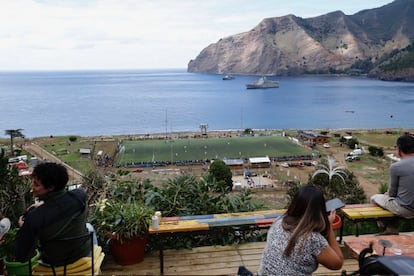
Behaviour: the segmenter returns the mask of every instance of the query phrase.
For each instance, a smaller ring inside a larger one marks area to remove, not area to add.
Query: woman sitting
[[[343,264],[343,254],[337,242],[333,231],[331,225],[334,220],[336,212],[332,210],[328,215],[326,211],[325,200],[322,191],[315,186],[311,185],[307,185],[300,188],[298,192],[293,199],[285,214],[279,219],[274,222],[267,235],[267,243],[264,249],[258,275],[311,275],[317,268],[319,263],[332,270],[337,270],[341,268]]]

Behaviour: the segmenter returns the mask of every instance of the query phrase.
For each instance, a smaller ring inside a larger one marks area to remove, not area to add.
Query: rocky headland
[[[249,31],[225,37],[203,49],[197,57],[188,63],[188,72],[230,74],[284,75],[340,73],[357,74],[364,74],[385,79],[392,79],[413,80],[413,62],[407,67],[398,67],[385,70],[383,65],[395,61],[395,57],[406,58],[406,54],[412,51],[410,47],[414,40],[414,1],[396,0],[389,4],[375,9],[364,10],[352,15],[347,15],[340,11],[336,11],[323,15],[311,18],[302,18],[291,14],[286,16],[263,19],[258,25]]]

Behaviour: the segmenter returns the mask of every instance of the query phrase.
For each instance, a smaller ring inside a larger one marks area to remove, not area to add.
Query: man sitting
[[[402,159],[390,166],[390,179],[388,191],[384,194],[376,194],[371,197],[371,201],[384,208],[401,217],[408,218],[414,218],[414,136],[410,134],[406,134],[398,137],[396,144],[397,155]],[[380,220],[378,224],[383,231],[379,234],[385,235],[398,234],[398,219]]]

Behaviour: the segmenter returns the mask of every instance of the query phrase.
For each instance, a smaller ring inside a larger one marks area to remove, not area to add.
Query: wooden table
[[[372,241],[374,250],[373,254],[386,256],[384,258],[380,258],[381,263],[387,267],[390,271],[398,275],[401,273],[406,274],[414,274],[414,235],[411,231],[410,233],[401,233],[398,235],[381,235],[377,236],[369,235],[357,236],[359,237],[349,236],[344,237],[344,245],[348,248],[351,253],[352,257],[357,259],[361,251],[369,246]],[[392,247],[386,248],[379,244],[379,240],[385,240],[391,242]],[[400,250],[401,254],[399,254],[398,249]],[[387,257],[393,257],[391,258],[385,258]]]
[[[354,236],[346,236],[343,238],[345,246],[351,251],[352,257],[357,258],[359,254],[363,249],[368,247],[370,242],[373,242],[373,248],[377,255],[382,255],[383,251],[383,247],[379,244],[379,240],[384,240],[389,241],[393,244],[391,248],[386,248],[385,252],[385,256],[396,256],[397,254],[393,253],[393,249],[397,248],[402,250],[402,256],[414,257],[414,235],[411,231],[410,233],[401,233],[398,235],[381,235],[377,236],[369,235],[364,235],[356,237]]]
[[[188,216],[174,217],[162,217],[159,227],[155,229],[151,226],[149,230],[149,234],[156,234],[159,238],[159,248],[160,270],[161,276],[164,272],[163,244],[162,239],[164,236],[173,235],[177,233],[196,232],[212,231],[219,228],[224,228],[241,230],[245,230],[269,228],[275,219],[282,215],[287,210],[282,209],[278,210],[269,210],[249,212],[214,214]]]

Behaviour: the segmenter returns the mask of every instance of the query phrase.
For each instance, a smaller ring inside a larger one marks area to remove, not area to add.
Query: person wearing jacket
[[[89,233],[86,227],[87,213],[87,208],[86,204],[87,196],[83,190],[77,189],[71,191],[67,191],[66,186],[68,179],[68,174],[66,168],[62,165],[55,163],[41,163],[34,168],[32,175],[31,191],[36,203],[31,206],[26,213],[21,216],[19,220],[19,228],[16,238],[15,251],[16,261],[22,262],[28,260],[33,254],[35,249],[39,249],[41,254],[41,258],[43,262],[54,266],[58,266],[71,263],[90,254],[90,244],[86,241],[82,239],[75,239],[68,242],[62,242],[61,239],[77,237]]]

